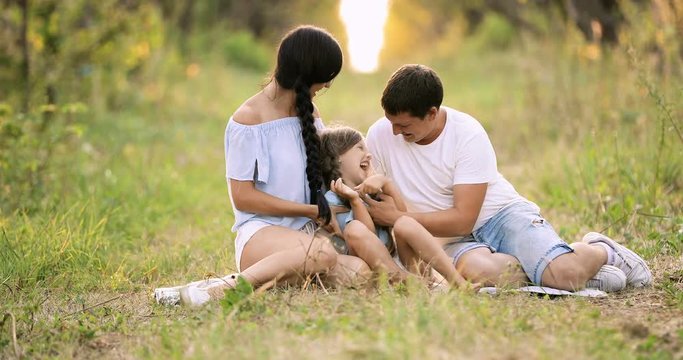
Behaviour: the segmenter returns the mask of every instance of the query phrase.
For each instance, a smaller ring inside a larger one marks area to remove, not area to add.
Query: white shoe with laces
[[[614,250],[614,265],[626,274],[627,284],[634,287],[643,287],[652,285],[652,274],[645,260],[635,253],[624,246],[619,244],[610,238],[602,234],[595,232],[590,232],[584,236],[582,241],[589,244],[594,244],[598,242],[602,242],[610,247]]]
[[[177,287],[158,288],[154,289],[154,297],[156,302],[161,305],[170,306],[175,306],[180,304],[180,289],[184,286],[175,286]]]
[[[236,278],[238,274],[236,272],[235,274],[231,274],[223,278],[212,278],[204,280],[195,281],[182,286],[155,288],[154,291],[154,297],[156,302],[161,305],[168,306],[177,306],[181,304],[180,292],[182,288],[202,285],[203,287],[213,284],[224,283]]]
[[[627,278],[624,272],[615,266],[607,265],[603,265],[595,276],[587,282],[585,287],[600,290],[607,292],[615,292],[624,289],[627,283]]]
[[[239,274],[235,273],[221,278],[214,278],[203,281],[191,283],[179,289],[179,301],[183,306],[196,307],[201,306],[212,300],[221,299],[224,295],[224,290],[235,286]]]

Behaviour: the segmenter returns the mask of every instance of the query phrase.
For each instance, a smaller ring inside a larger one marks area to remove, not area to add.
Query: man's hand
[[[392,226],[395,222],[403,213],[397,209],[396,205],[392,197],[385,194],[379,194],[380,201],[376,201],[369,196],[366,196],[364,200],[368,205],[368,210],[375,224],[385,226]]]

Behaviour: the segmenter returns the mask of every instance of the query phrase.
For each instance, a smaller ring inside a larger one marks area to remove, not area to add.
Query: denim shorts
[[[547,265],[558,256],[573,252],[572,248],[560,238],[551,225],[540,214],[540,209],[534,203],[527,201],[520,201],[509,205],[502,209],[470,235],[457,242],[449,244],[444,247],[449,256],[453,257],[455,264],[460,256],[470,250],[482,247],[487,247],[493,252],[505,253],[516,257],[520,262],[525,273],[534,284],[540,285],[543,273]]]

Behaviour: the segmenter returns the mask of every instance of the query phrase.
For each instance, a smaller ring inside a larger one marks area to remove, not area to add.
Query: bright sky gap
[[[376,71],[379,64],[379,56],[384,40],[384,28],[388,14],[389,0],[341,0],[340,7],[340,16],[345,27],[348,39],[348,51],[350,58],[351,67],[358,72],[369,73]]]

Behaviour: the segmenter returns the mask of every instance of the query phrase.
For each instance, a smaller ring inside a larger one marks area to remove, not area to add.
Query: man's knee
[[[569,256],[560,256],[549,263],[543,272],[542,277],[542,285],[564,290],[572,291],[582,288],[588,279],[586,272],[581,266]]]

